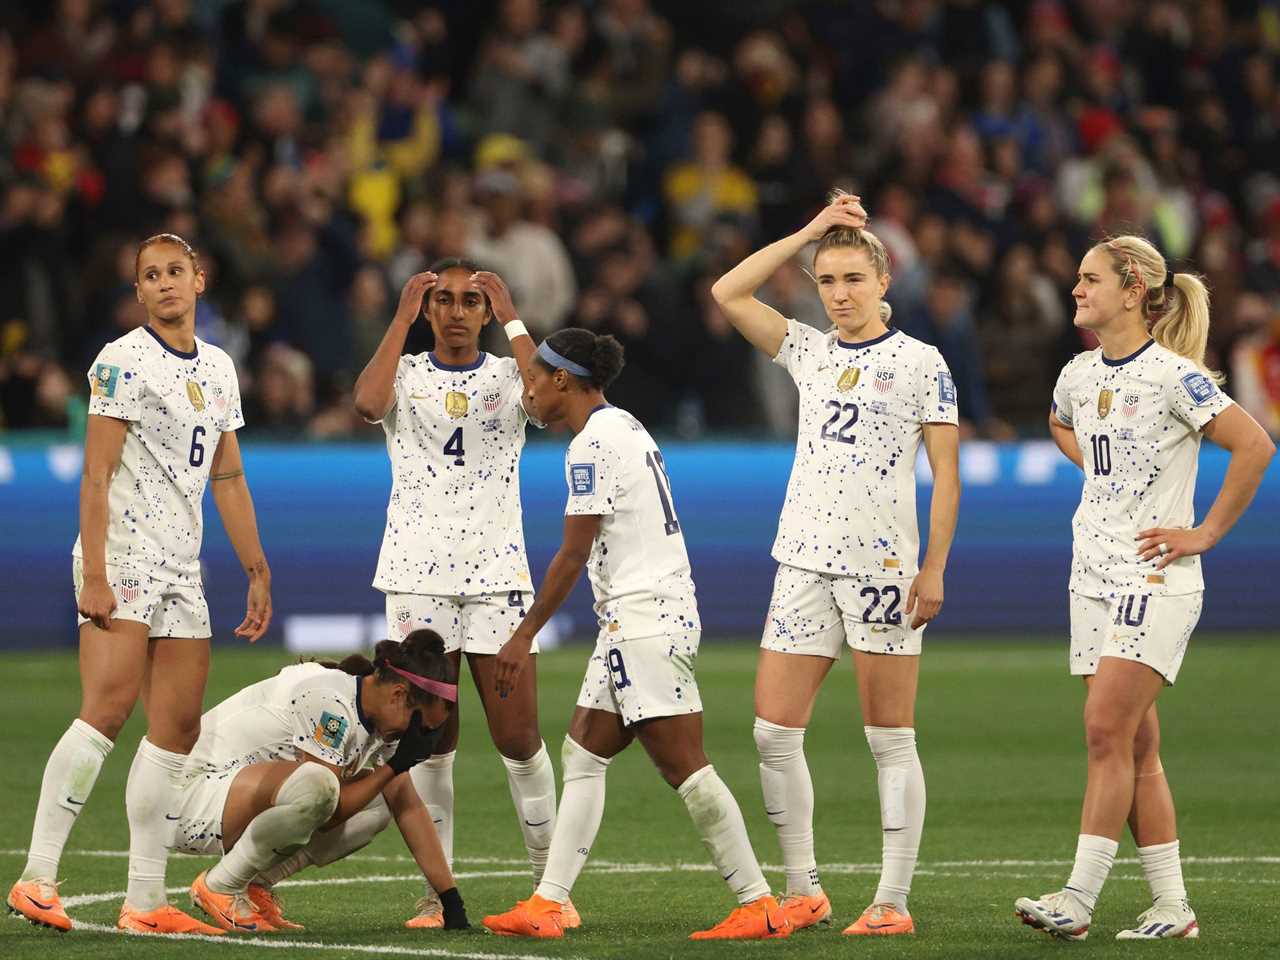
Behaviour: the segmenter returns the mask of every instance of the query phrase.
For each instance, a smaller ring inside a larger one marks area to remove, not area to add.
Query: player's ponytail
[[[813,265],[815,272],[818,256],[825,251],[834,248],[860,249],[865,251],[876,273],[877,278],[890,274],[890,264],[888,252],[882,241],[867,228],[857,229],[845,226],[831,226],[817,242],[813,258]],[[886,324],[891,320],[892,306],[882,299],[879,304],[879,312],[881,321]],[[827,198],[828,205],[834,203],[849,193],[838,187],[831,190]]]
[[[1205,362],[1210,320],[1210,293],[1202,277],[1191,273],[1174,273],[1168,270],[1165,259],[1150,242],[1140,236],[1127,235],[1107,239],[1096,248],[1109,256],[1122,288],[1139,287],[1142,295],[1140,303],[1141,315],[1154,340],[1171,351],[1192,361],[1217,384],[1226,378],[1219,372],[1207,370]]]
[[[625,364],[624,351],[620,342],[611,335],[600,335],[582,328],[565,328],[550,335],[545,342],[555,353],[588,372],[586,376],[570,373],[597,389],[604,390],[616,379]],[[549,369],[556,369],[544,357],[534,357]]]

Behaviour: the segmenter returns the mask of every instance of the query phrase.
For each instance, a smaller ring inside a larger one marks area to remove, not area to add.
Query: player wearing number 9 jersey
[[[523,405],[524,378],[534,348],[501,278],[469,261],[447,258],[406,282],[396,314],[379,348],[355,384],[355,406],[365,419],[383,424],[392,468],[392,487],[374,585],[385,594],[388,638],[400,640],[418,628],[438,631],[456,670],[465,652],[485,711],[492,739],[502,758],[535,880],[541,877],[555,820],[554,771],[538,729],[535,669],[531,668],[507,698],[493,694],[493,661],[521,620],[533,596],[524,542],[519,486],[519,464],[529,418]],[[411,776],[432,817],[448,858],[453,858],[453,770],[459,718],[455,709],[444,729],[438,754],[413,769]],[[481,330],[494,317],[504,326],[515,358],[497,358],[478,349]],[[424,316],[434,332],[434,350],[419,355],[402,355],[409,328]],[[444,913],[430,888],[411,927],[440,927]]]
[[[134,933],[218,933],[166,903],[165,868],[173,830],[164,815],[175,806],[173,783],[196,739],[209,660],[210,622],[199,571],[203,496],[209,484],[232,545],[249,578],[246,618],[235,632],[253,642],[266,630],[271,617],[270,574],[260,543],[235,431],[244,425],[235,370],[227,354],[195,337],[193,317],[206,278],[189,243],[173,234],[160,234],[141,243],[136,259],[136,293],[147,314],[147,324],[105,346],[89,372],[90,399],[80,497],[80,533],[73,550],[73,574],[78,612],[82,699],[79,715],[55,746],[44,772],[27,865],[8,897],[10,908],[39,924],[65,930],[72,924],[61,907],[55,884],[62,848],[122,727],[140,695],[147,707],[147,730],[130,769],[125,794],[130,833],[128,886],[118,925]]]
[[[1173,800],[1159,754],[1160,732],[1155,702],[1163,687],[1175,683],[1188,642],[1201,614],[1203,591],[1199,555],[1221,539],[1241,515],[1255,493],[1274,447],[1260,426],[1217,388],[1221,378],[1204,368],[1209,321],[1209,293],[1197,275],[1171,272],[1159,252],[1142,237],[1120,236],[1095,246],[1082,259],[1074,292],[1076,326],[1096,333],[1100,346],[1071,360],[1056,384],[1048,425],[1061,451],[1084,471],[1082,498],[1073,521],[1073,559],[1070,583],[1070,673],[1084,677],[1088,689],[1085,710],[1088,774],[1075,865],[1063,891],[1017,900],[1014,908],[1025,923],[1067,940],[1084,940],[1127,819],[1152,891],[1153,905],[1119,940],[1197,937],[1198,926],[1183,884]],[[1202,434],[1231,451],[1231,463],[1218,498],[1200,526],[1194,526],[1193,496]]]
[[[567,502],[563,542],[544,578],[540,594],[498,659],[497,682],[500,695],[513,688],[525,669],[533,637],[569,594],[584,566],[588,567],[600,632],[562,750],[564,793],[546,872],[532,897],[503,914],[484,918],[487,929],[505,936],[562,937],[564,907],[601,824],[608,763],[638,738],[666,781],[679,792],[720,873],[741,904],[717,927],[693,935],[693,939],[765,939],[788,936],[792,928],[771,895],[750,846],[740,808],[703,753],[701,703],[693,670],[701,629],[690,568],[664,458],[648,431],[631,414],[607,404],[603,392],[623,367],[622,349],[615,339],[578,328],[557,331],[541,344],[530,374],[530,410],[547,424],[566,423],[575,434],[566,456]]]
[[[883,835],[883,871],[872,904],[844,932],[850,935],[908,934],[915,928],[906,906],[924,821],[925,787],[915,742],[914,709],[923,627],[941,609],[944,570],[956,521],[959,495],[956,386],[937,350],[887,326],[891,310],[882,299],[890,281],[887,252],[866,228],[867,215],[857,198],[835,190],[828,205],[807,227],[757,252],[717,281],[711,292],[737,330],[791,374],[801,392],[796,454],[772,554],[779,564],[758,661],[755,732],[766,813],[777,829],[787,881],[784,909],[797,927],[829,921],[833,910],[819,882],[813,840],[813,788],[803,752],[804,734],[819,688],[846,643],[852,648],[866,736],[878,769]],[[813,263],[820,298],[834,328],[825,334],[786,318],[753,296],[758,287],[810,242],[817,242]],[[934,474],[928,551],[920,568],[915,497],[915,463],[922,441]]]

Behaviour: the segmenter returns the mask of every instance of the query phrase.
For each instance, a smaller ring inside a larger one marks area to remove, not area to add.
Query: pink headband
[[[408,680],[412,684],[447,701],[457,703],[457,685],[428,678],[403,670],[386,661],[383,661],[391,670]]]

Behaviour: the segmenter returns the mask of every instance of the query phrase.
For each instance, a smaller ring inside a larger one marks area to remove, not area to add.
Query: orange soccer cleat
[[[428,895],[418,899],[415,908],[416,912],[414,916],[404,923],[404,927],[411,929],[442,929],[444,925],[443,907],[439,898],[432,890]]]
[[[786,938],[793,932],[793,926],[773,896],[766,895],[737,908],[724,920],[712,928],[690,934],[690,940],[737,940]]]
[[[167,904],[150,911],[142,912],[125,903],[121,907],[117,924],[118,928],[132,934],[158,935],[173,934],[195,934],[213,936],[223,935],[226,931],[204,923],[190,916],[171,904]]]
[[[487,916],[483,919],[484,926],[493,933],[505,936],[518,936],[534,938],[563,938],[562,905],[555,901],[542,898],[535,893],[528,900],[519,902],[510,910],[502,914]]]
[[[831,924],[832,908],[828,897],[824,892],[820,891],[815,895],[789,894],[783,897],[780,904],[781,909],[791,923],[793,930],[797,931],[818,924]]]
[[[62,932],[70,931],[72,923],[61,904],[56,882],[42,877],[28,881],[18,880],[8,893],[7,904],[11,913],[26,919],[34,925],[47,927]]]
[[[561,922],[563,930],[577,929],[581,927],[581,917],[571,899],[565,901],[561,909]]]
[[[249,886],[247,892],[250,901],[258,912],[277,930],[304,930],[305,926],[290,921],[283,916],[283,906],[282,902],[272,889],[263,885],[254,883]]]
[[[207,869],[198,875],[191,887],[192,901],[211,918],[215,924],[225,930],[236,932],[257,933],[273,932],[277,930],[258,909],[245,893],[225,894],[212,891],[207,886]]]
[[[878,902],[868,907],[857,920],[843,931],[843,935],[894,935],[914,933],[914,924],[910,915],[898,912],[893,905]]]

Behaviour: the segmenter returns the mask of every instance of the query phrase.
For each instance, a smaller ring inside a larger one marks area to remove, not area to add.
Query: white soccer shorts
[[[1115,657],[1143,663],[1162,676],[1170,687],[1175,683],[1188,643],[1201,615],[1204,592],[1198,592],[1172,596],[1129,594],[1111,598],[1086,597],[1073,592],[1070,596],[1070,674],[1086,676],[1095,675],[1100,657]]]
[[[700,638],[700,630],[626,640],[610,640],[607,632],[602,629],[590,659],[577,702],[577,706],[618,714],[627,726],[652,718],[700,713],[702,705],[695,677],[695,664]]]
[[[117,602],[117,609],[112,615],[112,620],[125,620],[148,624],[151,638],[176,638],[207,639],[211,637],[210,617],[202,586],[168,583],[119,565],[106,564],[107,578]],[[83,564],[81,558],[73,558],[73,582],[77,603],[83,584]],[[77,614],[78,627],[91,621]]]
[[[229,770],[215,773],[198,772],[184,774],[177,819],[174,823],[174,850],[190,854],[220,856],[225,853],[222,844],[222,827],[226,799],[236,776],[243,767],[237,767]]]
[[[386,598],[387,637],[401,642],[414,629],[428,628],[438,632],[444,641],[446,653],[458,650],[471,654],[494,655],[498,653],[519,625],[533,600],[533,591],[513,591],[481,594],[470,596],[428,595],[387,592]],[[536,639],[529,652],[538,653]]]

